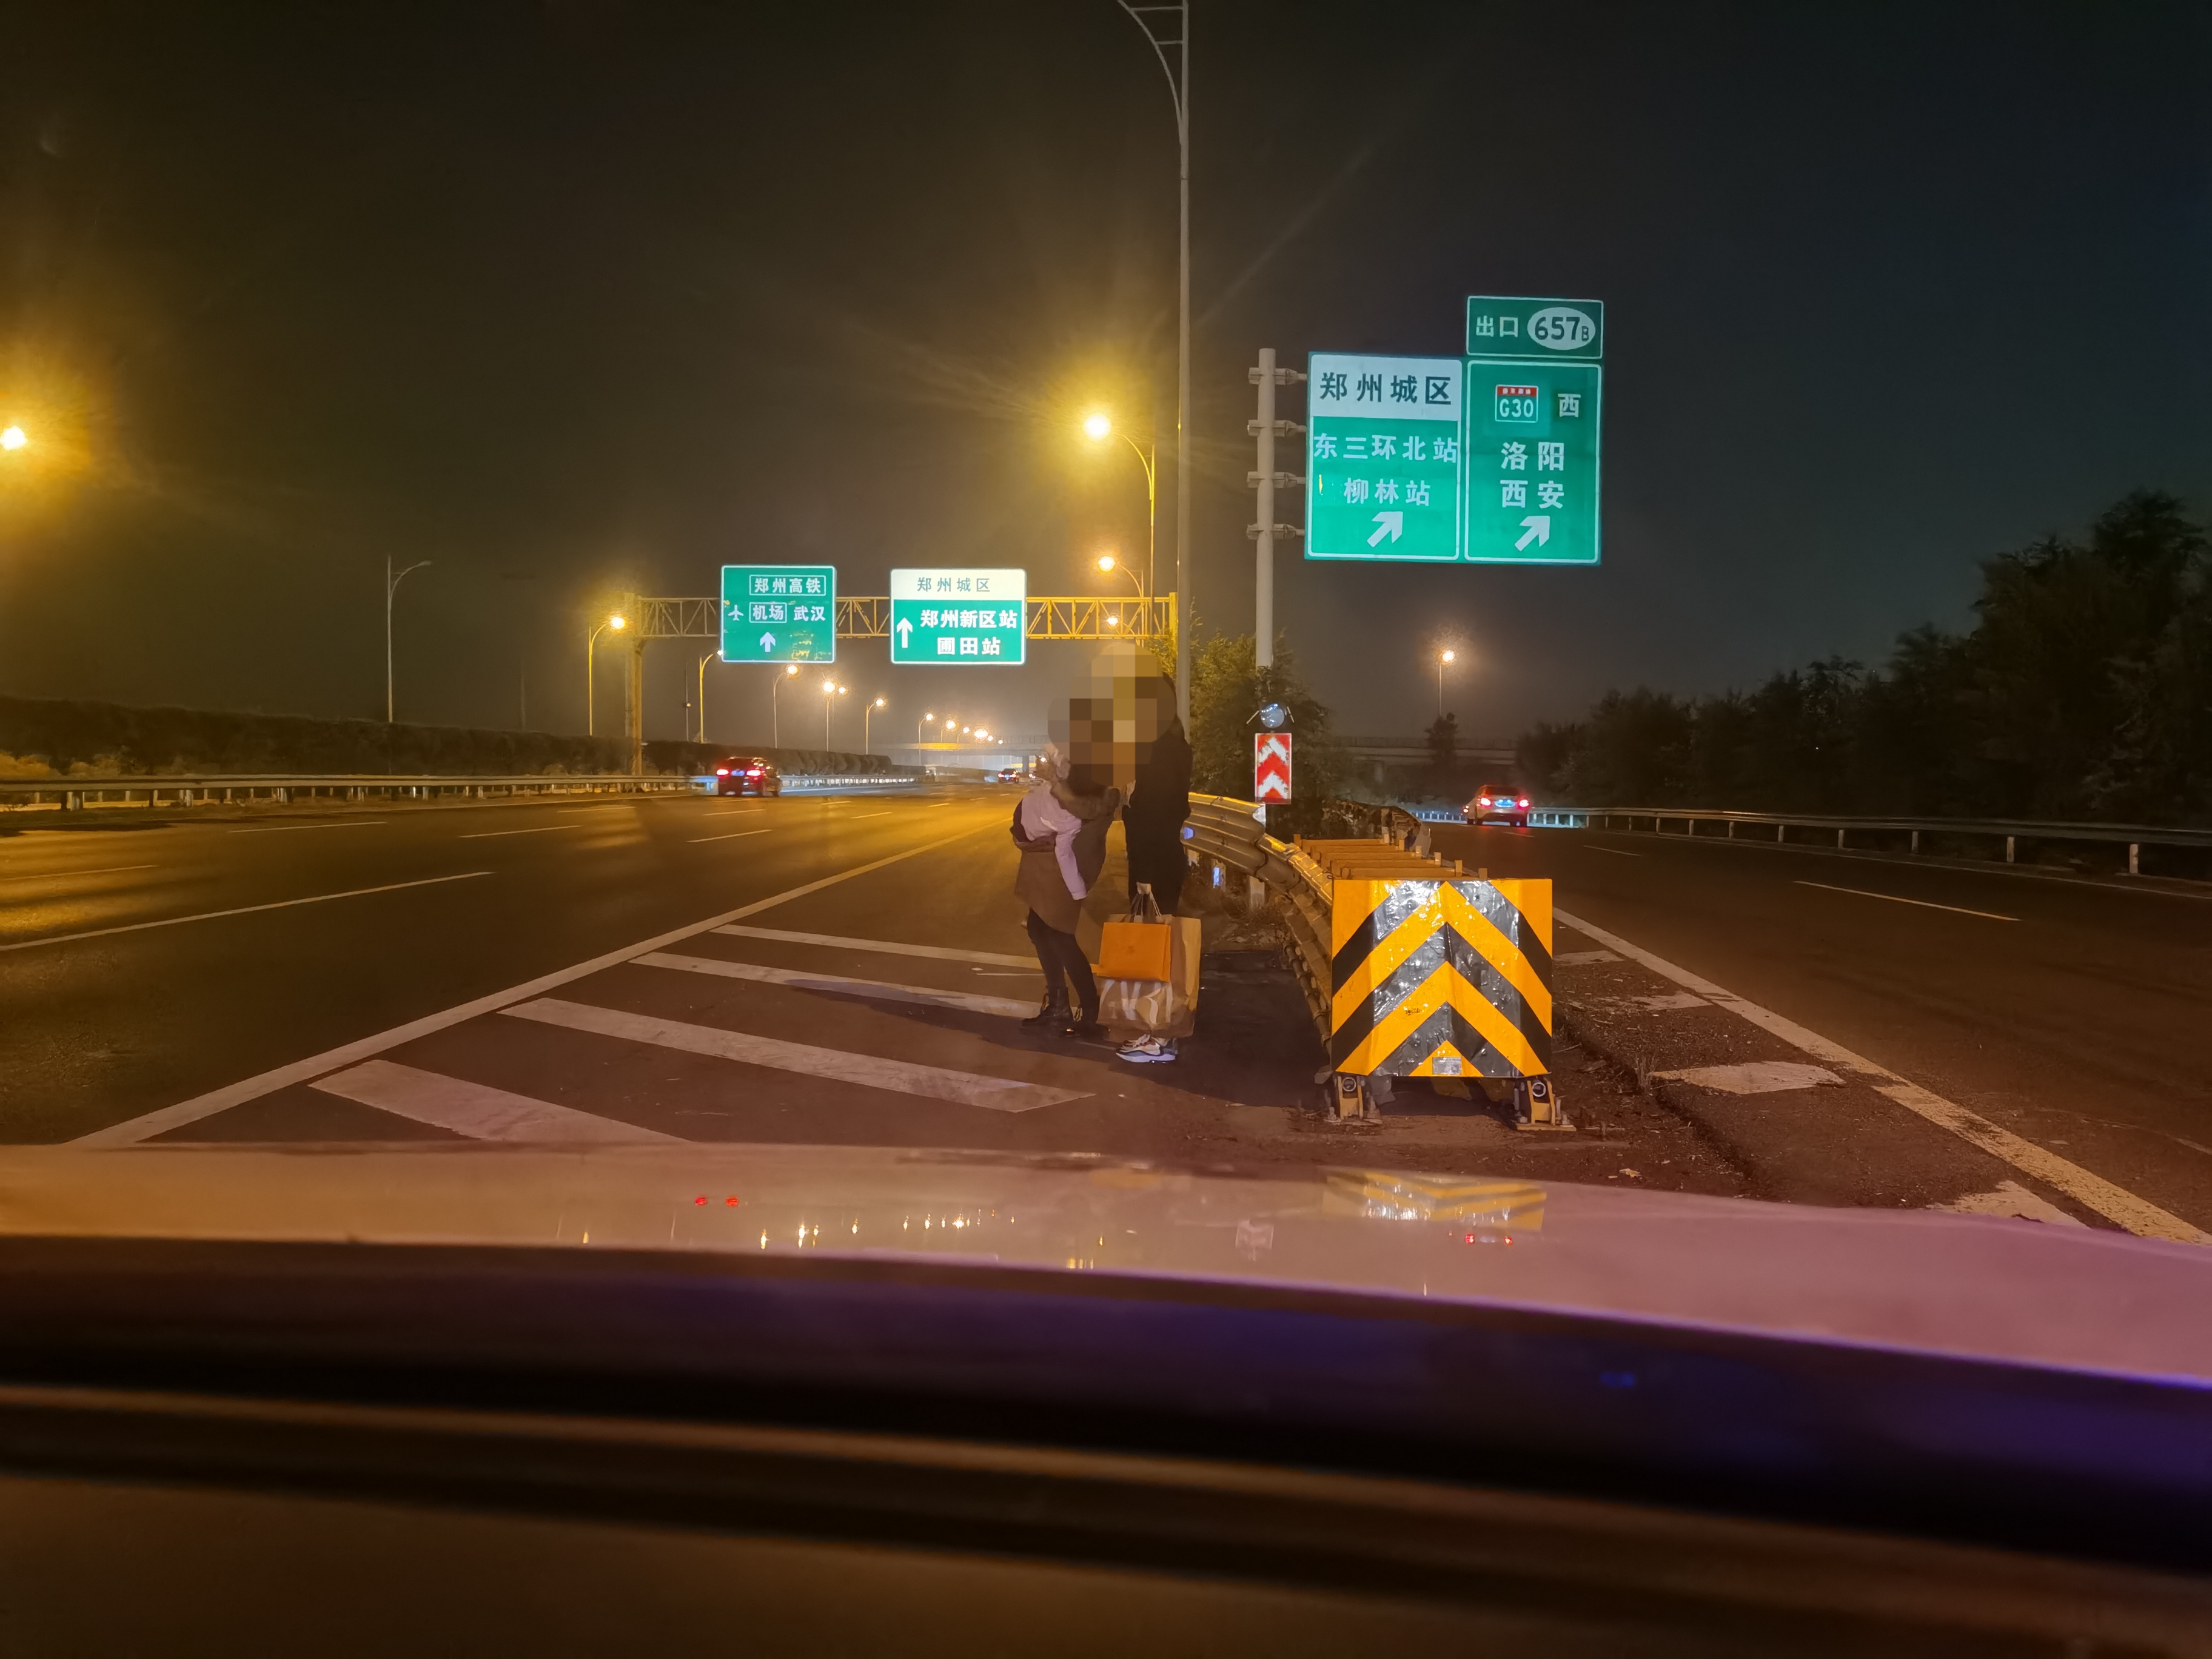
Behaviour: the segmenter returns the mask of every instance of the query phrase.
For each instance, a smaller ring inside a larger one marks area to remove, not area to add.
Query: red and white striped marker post
[[[1284,731],[1255,733],[1254,800],[1259,804],[1287,803],[1292,799],[1292,735]]]

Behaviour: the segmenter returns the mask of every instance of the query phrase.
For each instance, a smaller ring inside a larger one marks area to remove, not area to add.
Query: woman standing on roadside
[[[1054,746],[1048,744],[1040,765],[1041,781],[1024,798],[1015,811],[1012,833],[1021,855],[1014,890],[1028,907],[1026,927],[1042,967],[1046,992],[1038,1014],[1024,1022],[1028,1027],[1056,1029],[1063,1035],[1095,1041],[1106,1036],[1097,1019],[1100,995],[1077,933],[1081,904],[1104,866],[1106,832],[1121,804],[1121,791],[1109,786],[1085,790],[1070,786],[1067,758]]]

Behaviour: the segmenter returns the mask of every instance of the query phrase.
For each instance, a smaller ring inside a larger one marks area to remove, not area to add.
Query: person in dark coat
[[[1123,812],[1130,900],[1134,903],[1139,885],[1149,885],[1164,915],[1174,915],[1188,867],[1181,832],[1188,816],[1192,759],[1190,746],[1176,712],[1173,683],[1164,679],[1159,717],[1164,723],[1136,770],[1132,793]]]

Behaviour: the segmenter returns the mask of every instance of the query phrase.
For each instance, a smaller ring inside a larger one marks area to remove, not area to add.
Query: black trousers
[[[1128,866],[1128,896],[1133,905],[1139,884],[1149,884],[1164,916],[1175,915],[1188,866],[1182,845],[1177,842],[1162,851],[1143,847],[1132,853]]]
[[[1027,915],[1026,929],[1039,958],[1048,995],[1060,992],[1065,985],[1073,987],[1074,1002],[1085,1023],[1095,1021],[1100,1005],[1100,995],[1088,961],[1075,934],[1052,928],[1032,909]]]

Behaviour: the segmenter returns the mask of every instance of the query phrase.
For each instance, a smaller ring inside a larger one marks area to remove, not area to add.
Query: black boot
[[[1037,1014],[1021,1021],[1024,1027],[1035,1029],[1057,1029],[1066,1024],[1072,1012],[1068,994],[1064,987],[1048,991],[1046,994]]]
[[[1097,1009],[1094,1006],[1082,1011],[1073,1018],[1066,1019],[1060,1028],[1060,1034],[1066,1038],[1094,1042],[1104,1040],[1109,1036],[1108,1028],[1097,1020]]]

